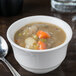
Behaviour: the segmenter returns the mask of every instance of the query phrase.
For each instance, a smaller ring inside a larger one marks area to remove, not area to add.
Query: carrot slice
[[[46,49],[46,44],[41,41],[38,41],[39,49],[39,50],[43,50]]]
[[[40,38],[50,38],[50,35],[43,31],[39,30],[37,33],[37,36]]]

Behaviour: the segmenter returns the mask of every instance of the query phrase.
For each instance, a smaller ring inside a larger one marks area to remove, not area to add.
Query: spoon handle
[[[5,58],[0,59],[5,63],[10,70],[12,72],[13,76],[21,76],[11,65]]]

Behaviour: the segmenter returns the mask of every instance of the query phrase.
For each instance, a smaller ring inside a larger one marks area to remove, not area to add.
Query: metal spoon
[[[21,76],[11,65],[4,57],[7,55],[8,51],[8,46],[6,42],[2,36],[0,36],[0,60],[1,60],[7,65],[11,72],[12,72],[13,76]]]

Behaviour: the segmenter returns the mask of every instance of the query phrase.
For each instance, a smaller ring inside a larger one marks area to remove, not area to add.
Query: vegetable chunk
[[[46,44],[44,42],[40,41],[38,41],[39,49],[39,50],[43,50],[46,49]]]
[[[25,44],[26,46],[24,47],[29,48],[33,48],[33,47],[36,42],[36,40],[35,40],[31,37],[27,37],[29,38],[25,39]]]
[[[41,30],[40,29],[37,33],[37,36],[40,38],[50,38],[50,35],[47,33]]]

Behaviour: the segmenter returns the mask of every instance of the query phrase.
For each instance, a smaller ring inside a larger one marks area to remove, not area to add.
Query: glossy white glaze
[[[69,25],[64,21],[60,19],[54,17],[48,16],[30,16],[32,17],[27,17],[19,20],[13,23],[9,28],[7,32],[7,37],[9,41],[10,42],[13,49],[14,55],[19,64],[25,69],[34,73],[40,73],[38,74],[42,73],[46,73],[55,69],[60,65],[66,56],[67,50],[67,48],[68,44],[72,37],[72,31]],[[66,34],[66,39],[64,43],[56,47],[51,49],[41,50],[34,50],[23,48],[15,44],[14,39],[14,35],[17,30],[29,23],[33,23],[31,22],[45,22],[54,24],[62,28]],[[38,69],[42,69],[41,71]],[[49,69],[46,69],[47,68]]]

